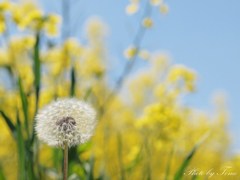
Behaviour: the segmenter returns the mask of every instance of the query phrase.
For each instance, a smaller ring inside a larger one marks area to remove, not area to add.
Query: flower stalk
[[[66,141],[64,144],[64,158],[63,173],[63,180],[67,180],[68,174],[68,145]]]

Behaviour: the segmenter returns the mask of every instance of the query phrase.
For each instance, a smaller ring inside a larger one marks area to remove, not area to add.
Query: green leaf
[[[75,90],[76,78],[75,71],[74,67],[72,67],[71,72],[71,83],[70,92],[70,96],[73,96],[71,97],[75,96]]]
[[[105,172],[103,171],[105,170],[101,170],[100,173],[99,177],[95,179],[98,180],[107,180],[111,178],[108,178]]]
[[[201,144],[202,144],[209,135],[209,133],[206,133],[195,145],[189,153],[185,158],[182,164],[179,168],[174,177],[174,180],[178,180],[182,179],[185,171],[193,157]]]
[[[55,170],[60,170],[61,168],[61,163],[63,158],[62,149],[56,148],[54,148],[52,152],[52,156],[54,167],[57,169]]]
[[[40,53],[40,33],[39,31],[36,35],[36,40],[34,48],[34,53],[33,60],[34,58],[33,67],[34,76],[35,94],[35,99],[36,97],[35,106],[35,115],[37,114],[39,102],[40,89],[41,83],[41,70]],[[33,121],[32,132],[31,141],[31,145],[33,145],[35,138],[35,131],[34,129],[35,125],[35,121]]]
[[[3,170],[2,166],[0,166],[0,180],[6,180]]]
[[[119,179],[124,180],[125,178],[125,171],[123,161],[123,145],[122,138],[120,133],[117,133],[117,137],[118,151],[118,159],[120,170],[120,172],[121,178]]]
[[[128,173],[132,172],[135,167],[142,161],[142,157],[141,153],[142,153],[140,150],[134,159],[130,164],[126,166],[126,170]]]
[[[78,154],[81,154],[89,150],[92,146],[92,142],[90,141],[89,141],[85,143],[80,145],[78,148]]]
[[[14,124],[13,124],[11,120],[4,112],[0,110],[0,112],[8,127],[12,133],[12,134],[15,139],[17,135],[16,134],[16,128]]]
[[[24,92],[22,85],[21,78],[19,77],[18,83],[19,87],[19,91],[21,99],[22,106],[24,115],[24,121],[25,129],[27,133],[27,137],[29,137],[29,131],[28,116],[28,105],[27,98]]]
[[[92,88],[88,88],[85,94],[83,99],[86,101],[88,99],[92,92]]]
[[[193,175],[191,179],[193,180],[197,180],[198,178],[198,176],[197,175]]]
[[[88,165],[87,172],[87,180],[94,180],[94,157],[91,157],[89,163],[86,165]]]
[[[22,180],[28,179],[26,177],[26,167],[25,169],[26,165],[25,160],[26,160],[25,153],[25,148],[24,141],[22,133],[21,125],[18,114],[17,112],[17,141],[18,153],[18,157],[19,163],[18,161],[19,171],[19,179]]]
[[[40,40],[40,35],[41,34],[37,33],[36,38],[36,40],[34,48],[34,63],[33,67],[35,80],[34,81],[35,85],[36,101],[36,110],[37,112],[39,97],[40,86],[41,78],[41,68],[40,55],[39,51],[40,47],[39,48]]]

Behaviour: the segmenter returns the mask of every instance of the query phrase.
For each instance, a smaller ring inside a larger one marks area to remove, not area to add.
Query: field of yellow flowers
[[[48,14],[32,1],[11,2],[6,0],[0,2],[0,28],[1,38],[0,59],[1,77],[4,81],[0,88],[0,180],[33,180],[37,179],[46,180],[62,179],[62,169],[63,153],[61,148],[53,148],[39,141],[34,130],[35,124],[35,117],[39,110],[47,104],[62,97],[74,97],[90,103],[97,111],[98,124],[91,140],[78,146],[69,149],[69,172],[68,179],[98,180],[113,179],[129,180],[214,179],[219,180],[223,179],[230,180],[240,179],[240,156],[230,154],[230,138],[227,130],[228,120],[228,112],[223,98],[216,97],[215,112],[207,112],[187,106],[181,103],[181,99],[196,90],[196,72],[182,65],[173,64],[165,53],[150,52],[140,47],[144,36],[154,23],[151,17],[153,8],[158,8],[161,14],[168,14],[168,6],[162,0],[148,0],[144,6],[138,0],[131,0],[125,11],[130,15],[137,13],[140,6],[144,9],[142,20],[139,24],[139,28],[132,43],[124,52],[123,71],[113,86],[109,84],[108,80],[111,75],[109,71],[108,52],[105,43],[107,26],[99,18],[88,18],[85,27],[86,31],[84,40],[69,37],[66,32],[61,32],[61,27],[67,22],[66,14]],[[148,65],[136,73],[132,73],[136,61],[147,61]],[[62,41],[52,41],[52,37],[62,39]]]

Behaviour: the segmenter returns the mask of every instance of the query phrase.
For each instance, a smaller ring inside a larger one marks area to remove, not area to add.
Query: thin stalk
[[[40,52],[40,32],[37,32],[36,36],[36,40],[34,48],[33,61],[34,59],[33,65],[34,77],[35,95],[35,115],[37,114],[39,105],[40,90],[41,82],[41,69]],[[35,135],[37,134],[33,131],[35,131],[35,121],[33,121],[32,133],[31,142],[31,146],[32,146],[35,140]]]
[[[68,0],[62,0],[62,12],[63,22],[62,37],[62,41],[66,41],[64,40],[67,39],[70,35],[70,1]]]
[[[122,158],[123,160],[123,154],[122,150],[123,152],[123,147],[121,135],[119,132],[117,135],[118,150],[118,157],[120,169],[120,174],[121,178],[119,179],[124,180],[125,180],[125,172],[123,163]]]
[[[165,176],[164,180],[168,180],[169,178],[169,176],[171,165],[172,160],[174,152],[174,145],[169,155],[169,158],[167,163]]]
[[[65,141],[64,146],[64,159],[63,174],[63,180],[67,180],[68,174],[68,145]]]
[[[137,59],[137,54],[130,59],[128,61],[125,66],[123,71],[119,78],[118,79],[117,78],[116,85],[107,97],[103,105],[100,107],[101,111],[99,116],[101,117],[104,115],[106,107],[107,107],[114,98],[115,96],[121,89],[124,84],[125,81],[128,76],[136,63]],[[140,22],[137,32],[133,40],[133,44],[135,48],[136,46],[137,52],[138,52],[141,46],[144,36],[146,32],[146,28],[144,28]],[[144,17],[149,16],[147,17],[151,16],[152,10],[151,6],[147,0],[143,16],[141,19],[141,21]]]
[[[76,76],[74,66],[72,66],[71,73],[71,81],[70,92],[70,96],[73,97],[75,96],[75,92],[76,80]]]

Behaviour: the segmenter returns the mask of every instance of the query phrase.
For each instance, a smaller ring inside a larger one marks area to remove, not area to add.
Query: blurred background
[[[195,1],[187,0],[176,1],[170,0],[107,0],[97,1],[72,0],[10,1],[0,1],[0,31],[1,35],[0,62],[0,126],[1,130],[0,145],[0,179],[62,179],[62,150],[57,147],[50,147],[36,139],[34,128],[34,118],[39,109],[52,101],[62,97],[75,97],[86,101],[96,107],[99,122],[95,133],[90,142],[70,149],[69,156],[69,179],[175,179],[239,179],[240,161],[239,118],[238,109],[240,100],[238,78],[240,74],[239,68],[240,26],[238,22],[240,2],[236,0],[199,0]],[[212,177],[208,174],[209,170],[215,173]],[[220,175],[227,168],[227,174]],[[196,174],[190,173],[196,169]],[[7,167],[14,167],[14,171]]]
[[[238,80],[239,74],[238,70],[240,55],[239,51],[240,43],[240,26],[238,22],[240,15],[239,9],[240,3],[238,0],[231,0],[230,2],[225,0],[214,0],[210,1],[204,0],[193,1],[189,0],[184,0],[178,1],[168,0],[166,2],[169,8],[169,14],[161,16],[157,13],[159,9],[154,9],[153,20],[154,18],[154,28],[150,29],[144,39],[143,47],[147,47],[150,51],[155,51],[159,50],[168,53],[171,57],[173,62],[187,65],[198,72],[197,92],[184,100],[189,104],[206,110],[212,108],[212,97],[215,92],[226,94],[231,119],[230,122],[230,130],[232,135],[234,152],[239,152],[240,143],[239,136],[239,120],[240,116],[238,110],[240,100]],[[141,14],[137,14],[133,16],[123,15],[123,13],[130,2],[118,0],[114,1],[106,0],[100,2],[96,1],[73,1],[73,5],[71,9],[72,27],[74,27],[74,22],[79,21],[79,28],[71,30],[71,35],[82,37],[83,34],[80,27],[84,25],[86,18],[92,16],[99,16],[108,26],[107,46],[109,50],[111,58],[116,60],[121,64],[123,57],[119,57],[132,40],[137,29],[136,24],[142,18]],[[41,3],[47,11],[52,12],[52,11],[61,12],[61,6],[58,0],[50,1],[43,1]],[[117,64],[112,72],[117,78],[117,73],[121,72],[121,66]]]

